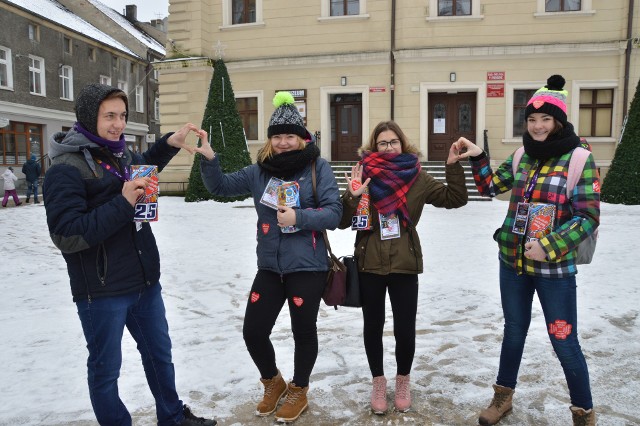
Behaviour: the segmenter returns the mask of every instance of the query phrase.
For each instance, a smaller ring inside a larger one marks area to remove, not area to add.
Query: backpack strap
[[[586,149],[581,147],[576,147],[572,153],[569,165],[567,179],[566,190],[566,194],[568,198],[572,198],[572,193],[582,174],[586,161],[590,154],[590,151]]]
[[[514,177],[515,177],[518,167],[520,161],[524,153],[524,146],[522,146],[516,150],[513,155],[512,162],[512,173]]]

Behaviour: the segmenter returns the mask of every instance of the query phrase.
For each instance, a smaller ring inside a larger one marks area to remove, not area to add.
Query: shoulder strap
[[[567,197],[570,198],[572,197],[572,192],[581,176],[587,159],[590,155],[590,151],[586,149],[581,147],[576,147],[573,152],[570,159],[567,178],[566,193]]]
[[[316,207],[318,202],[317,189],[316,161],[314,159],[311,164],[312,187],[313,191],[314,198],[316,202]],[[330,243],[328,239],[327,233],[326,229],[322,231],[324,241],[328,251],[331,257],[338,259],[334,255],[332,251]]]
[[[522,146],[516,150],[513,155],[512,162],[512,173],[514,177],[515,177],[520,160],[524,153],[524,146]]]

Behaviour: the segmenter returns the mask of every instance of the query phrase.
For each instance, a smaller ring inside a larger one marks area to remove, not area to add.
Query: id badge
[[[385,215],[379,214],[379,218],[381,237],[382,240],[394,239],[395,238],[400,238],[400,224],[399,217],[395,214]]]
[[[515,234],[521,235],[525,235],[527,229],[527,225],[529,216],[530,203],[520,202],[517,205],[515,220],[513,225],[512,230]]]

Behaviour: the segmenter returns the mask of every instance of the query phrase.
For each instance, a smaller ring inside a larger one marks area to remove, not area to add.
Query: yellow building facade
[[[228,69],[253,158],[266,139],[266,128],[274,108],[271,102],[276,90],[292,90],[310,132],[316,134],[323,158],[333,161],[354,161],[357,157],[356,151],[379,121],[395,119],[422,152],[424,161],[443,161],[451,143],[463,135],[488,150],[493,164],[498,164],[521,145],[524,106],[533,92],[544,85],[550,74],[562,74],[566,80],[568,115],[578,134],[590,142],[598,165],[605,174],[610,164],[640,75],[638,56],[638,12],[633,0],[331,0],[171,0],[168,29],[167,60],[154,65],[159,71],[162,132],[173,130],[185,122],[201,124],[213,71],[210,59],[222,58]],[[163,173],[165,181],[187,181],[193,158],[182,153]]]

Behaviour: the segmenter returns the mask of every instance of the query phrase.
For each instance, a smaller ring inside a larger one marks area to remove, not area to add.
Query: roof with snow
[[[97,0],[87,0],[91,3],[124,29],[136,38],[143,44],[155,51],[160,55],[164,57],[166,54],[165,47],[156,40],[136,27],[123,16],[115,10]]]
[[[45,19],[54,22],[59,26],[64,27],[116,49],[134,57],[140,58],[140,56],[131,51],[131,50],[107,34],[101,31],[86,21],[71,12],[59,3],[53,0],[4,0],[7,2],[28,11]]]

